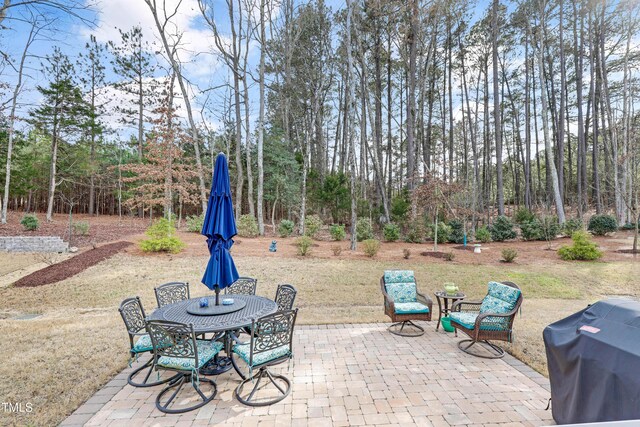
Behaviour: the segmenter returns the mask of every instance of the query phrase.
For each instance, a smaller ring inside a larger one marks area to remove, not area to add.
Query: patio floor
[[[536,426],[553,424],[550,411],[544,411],[549,396],[548,380],[508,354],[503,360],[490,360],[473,357],[458,350],[453,333],[435,332],[435,321],[426,325],[427,332],[419,338],[405,338],[392,335],[386,330],[387,324],[297,326],[294,338],[294,361],[274,369],[292,380],[292,393],[283,401],[272,406],[253,408],[242,405],[234,397],[233,392],[240,380],[233,370],[216,378],[219,393],[212,402],[198,410],[178,415],[166,415],[155,409],[155,397],[164,386],[136,389],[125,382],[130,368],[125,369],[60,425],[121,426],[197,426],[214,425],[237,426],[279,425],[312,426],[371,425],[472,426]]]

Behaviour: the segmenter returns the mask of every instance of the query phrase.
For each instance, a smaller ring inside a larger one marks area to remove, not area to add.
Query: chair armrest
[[[430,312],[432,311],[432,307],[433,303],[432,299],[427,295],[423,294],[419,292],[416,292],[417,300],[419,302],[428,307]]]
[[[479,328],[482,322],[487,318],[491,317],[506,318],[510,318],[516,315],[517,311],[518,311],[519,307],[514,308],[514,309],[507,313],[496,313],[486,312],[478,315],[476,319],[475,326],[475,327]],[[488,322],[486,323],[490,323],[492,322]]]
[[[458,311],[478,311],[479,307],[482,303],[482,301],[475,301],[457,300],[459,301],[455,301],[451,308],[451,312]],[[462,306],[464,305],[471,306],[478,306],[478,309],[464,310]]]

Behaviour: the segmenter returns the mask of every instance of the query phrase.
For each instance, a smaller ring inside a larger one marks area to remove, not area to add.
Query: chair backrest
[[[292,310],[297,291],[293,286],[289,284],[283,284],[279,285],[278,284],[275,300],[278,306],[278,311]]]
[[[270,315],[264,316],[252,322],[252,331],[250,345],[250,358],[249,363],[253,366],[253,360],[258,354],[269,352],[277,348],[284,346],[288,346],[288,350],[281,358],[289,358],[292,354],[292,339],[298,309],[292,310],[280,311]]]
[[[170,282],[165,284],[161,285],[154,289],[158,306],[159,308],[173,303],[190,299],[189,282]]]
[[[194,366],[198,370],[198,358],[195,331],[192,324],[187,325],[182,323],[168,321],[154,320],[150,320],[146,322],[146,328],[151,338],[154,350],[154,362],[157,362],[159,358],[164,356],[173,358],[188,359],[194,359]]]
[[[255,295],[257,286],[257,279],[252,278],[248,277],[239,277],[236,281],[225,289],[225,294],[248,295]]]
[[[128,334],[132,337],[134,335],[145,329],[145,313],[141,303],[140,298],[136,296],[137,297],[128,298],[122,301],[119,308],[119,311],[127,329]]]
[[[391,299],[396,303],[404,303],[417,301],[417,289],[414,272],[410,270],[386,270],[382,278],[384,284],[385,290]]]
[[[492,282],[494,281],[488,283],[488,293],[484,298],[480,307],[480,313],[488,313],[506,314],[516,309],[521,304],[523,297],[520,289],[514,282]]]

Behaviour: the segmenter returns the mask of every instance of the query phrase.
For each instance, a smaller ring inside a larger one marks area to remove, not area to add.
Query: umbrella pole
[[[215,288],[215,297],[216,295],[215,301],[215,305],[217,306],[221,305],[219,303],[219,297],[220,289],[218,285],[216,285]]]

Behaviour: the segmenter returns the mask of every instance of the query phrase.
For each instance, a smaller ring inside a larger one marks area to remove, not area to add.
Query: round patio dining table
[[[273,301],[267,298],[253,295],[243,295],[227,294],[224,298],[231,298],[243,301],[247,304],[242,309],[230,313],[218,315],[200,315],[190,314],[186,309],[201,298],[185,300],[164,306],[155,310],[152,314],[148,316],[148,320],[161,320],[177,322],[187,324],[193,324],[194,330],[196,334],[208,333],[217,333],[229,331],[234,331],[251,325],[252,321],[266,315],[272,314],[277,311],[277,304]]]
[[[252,295],[242,295],[228,294],[224,297],[243,301],[246,305],[241,309],[227,314],[213,315],[198,315],[189,313],[186,309],[199,300],[200,298],[185,300],[164,306],[155,310],[147,319],[170,321],[193,325],[195,334],[213,333],[225,335],[225,351],[229,357],[213,358],[208,366],[203,366],[200,371],[206,375],[216,375],[227,371],[233,366],[244,380],[244,375],[237,367],[231,353],[232,341],[238,338],[232,333],[251,325],[253,320],[276,312],[278,308],[277,304],[268,298]]]

